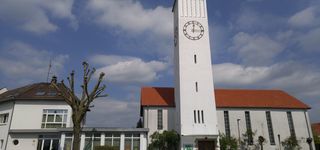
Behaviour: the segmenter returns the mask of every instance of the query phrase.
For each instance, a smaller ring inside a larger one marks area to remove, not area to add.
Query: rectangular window
[[[291,136],[295,137],[296,136],[293,122],[292,114],[289,110],[287,113],[287,115],[288,121],[290,133]]]
[[[101,134],[97,133],[93,134],[95,133],[86,133],[85,136],[85,142],[84,149],[87,150],[93,150],[96,148],[94,147],[100,146],[101,140]]]
[[[140,135],[138,134],[126,134],[125,137],[125,150],[140,150]]]
[[[8,122],[9,114],[10,113],[6,113],[4,114],[0,114],[0,124],[6,124]]]
[[[194,110],[194,123],[197,123],[196,119],[197,121],[196,114],[196,110]]]
[[[109,146],[113,146],[116,150],[120,150],[120,134],[114,133],[115,134],[107,133],[105,135],[105,145]]]
[[[67,110],[65,109],[44,109],[43,112],[42,119],[42,123],[41,128],[64,128],[66,127],[67,117]]]
[[[249,145],[253,145],[253,132],[251,126],[250,112],[249,111],[245,111],[245,115],[246,125],[247,130],[248,142]]]
[[[271,115],[270,111],[266,111],[266,115],[268,130],[270,143],[271,145],[275,145],[275,142],[274,135],[272,122]]]
[[[60,140],[58,136],[50,135],[40,135],[38,140],[37,149],[38,150],[58,150],[59,148],[59,146]]]
[[[158,126],[157,124],[158,130],[162,130],[163,128],[163,113],[162,109],[158,109],[157,113],[158,111],[157,118],[158,116],[157,120]]]
[[[195,82],[195,87],[197,93],[198,91],[198,82]]]
[[[202,109],[201,113],[202,119],[202,123],[204,123],[204,114]]]
[[[72,150],[72,144],[73,140],[72,136],[66,136],[64,146],[64,150]]]
[[[200,111],[199,110],[197,111],[198,115],[198,123],[200,123]]]
[[[197,55],[194,55],[194,62],[196,65],[197,61]]]
[[[230,137],[230,128],[229,115],[228,111],[224,111],[224,117],[225,129],[225,133],[227,137]]]
[[[0,141],[0,149],[2,150],[4,142],[4,140],[2,138]]]

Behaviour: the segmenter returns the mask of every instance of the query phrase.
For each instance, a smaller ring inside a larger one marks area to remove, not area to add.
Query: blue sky
[[[0,0],[0,87],[6,87],[10,89],[35,82],[46,82],[49,60],[53,59],[52,74],[57,75],[59,79],[65,79],[71,70],[76,70],[77,82],[81,82],[81,61],[87,61],[99,71],[105,72],[107,76],[106,81],[108,97],[96,100],[94,109],[88,115],[87,125],[92,126],[113,126],[134,127],[139,117],[139,102],[140,86],[173,86],[173,22],[171,10],[173,0],[152,1],[148,0],[52,0]],[[312,122],[319,122],[320,106],[320,68],[319,64],[320,48],[320,2],[315,0],[207,0],[209,18],[211,49],[213,61],[213,71],[216,88],[274,89],[281,89],[300,99],[312,107],[310,114]]]

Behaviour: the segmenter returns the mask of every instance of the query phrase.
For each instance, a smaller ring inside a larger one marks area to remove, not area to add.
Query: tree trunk
[[[74,137],[73,146],[73,150],[80,150],[80,146],[81,136],[80,138],[81,134],[80,136],[81,128],[81,123],[75,122],[77,123],[74,123],[73,131]]]

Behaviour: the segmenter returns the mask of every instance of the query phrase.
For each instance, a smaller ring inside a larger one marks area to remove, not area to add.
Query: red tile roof
[[[310,107],[299,100],[283,91],[279,90],[257,90],[235,89],[216,89],[215,92],[216,106],[219,108],[267,108],[290,109],[310,109]],[[143,87],[141,90],[141,107],[150,106],[175,107],[174,100],[174,89],[166,87]]]
[[[313,125],[312,123],[312,128],[314,132],[315,133],[320,136],[320,123],[314,123]]]

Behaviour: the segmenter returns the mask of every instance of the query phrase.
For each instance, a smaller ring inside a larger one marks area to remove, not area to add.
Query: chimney
[[[51,83],[55,83],[56,85],[57,81],[57,77],[56,76],[52,76],[52,78]]]

